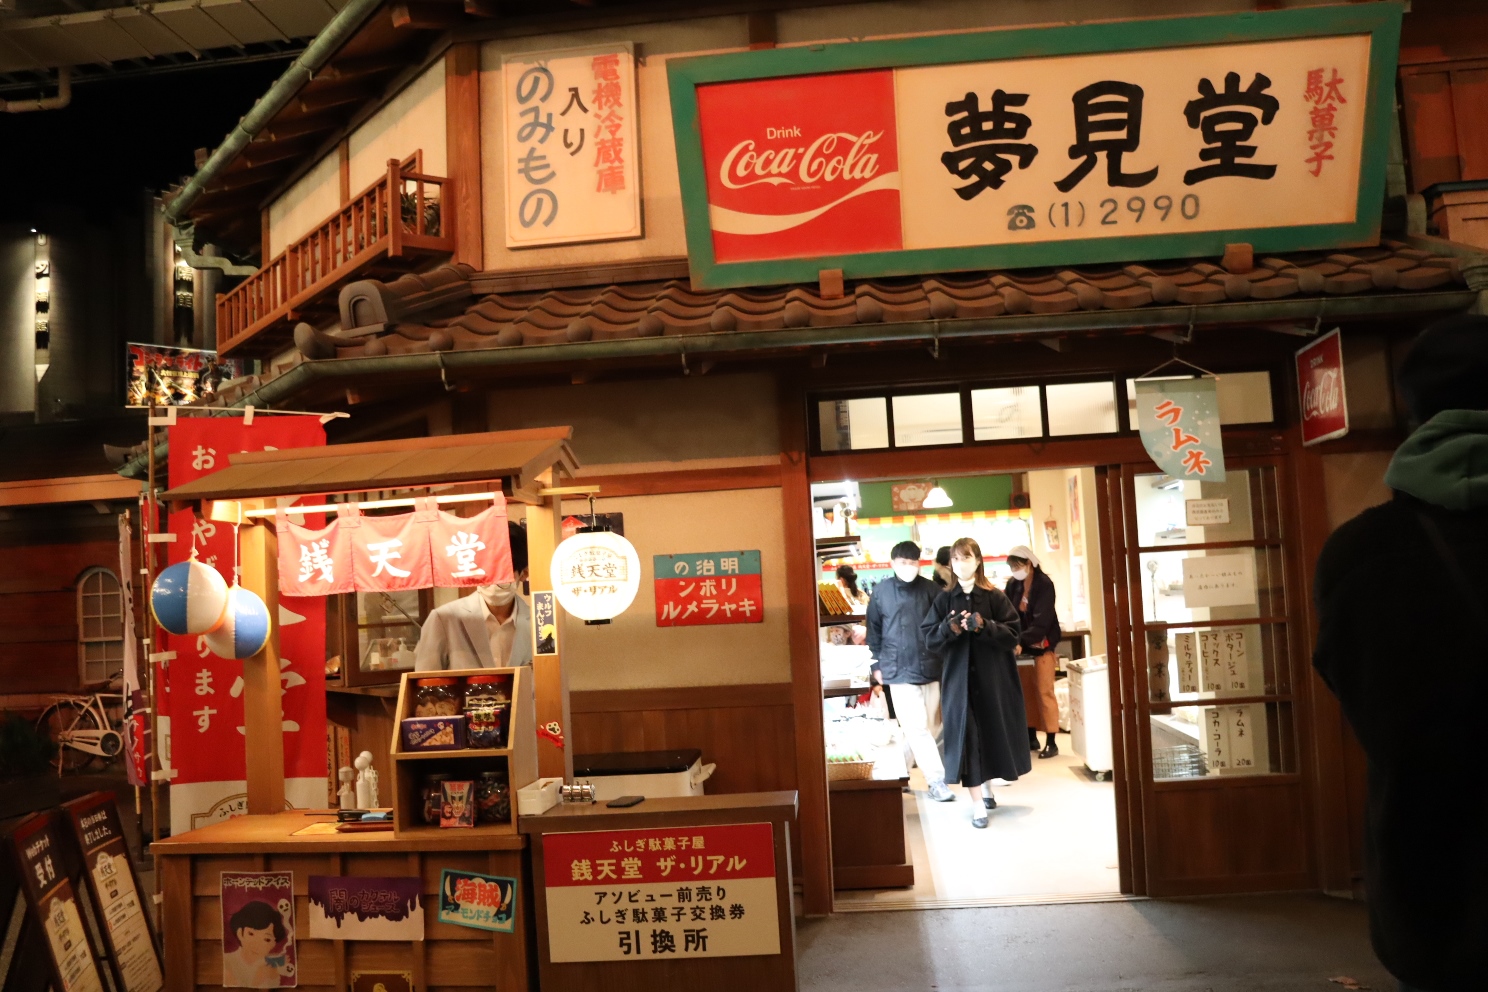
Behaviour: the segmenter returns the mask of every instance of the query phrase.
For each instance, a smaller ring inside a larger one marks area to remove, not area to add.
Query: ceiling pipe
[[[8,113],[20,113],[63,109],[70,105],[72,97],[71,67],[63,66],[58,69],[58,91],[55,96],[24,100],[0,100],[0,111]]]

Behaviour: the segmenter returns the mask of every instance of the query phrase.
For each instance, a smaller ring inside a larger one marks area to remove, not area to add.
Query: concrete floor
[[[798,922],[800,988],[812,992],[968,992],[992,989],[1007,992],[1337,992],[1344,988],[1328,979],[1345,975],[1378,992],[1393,992],[1396,985],[1370,952],[1364,905],[1307,893],[1168,901],[1148,900],[1043,906],[845,913]]]

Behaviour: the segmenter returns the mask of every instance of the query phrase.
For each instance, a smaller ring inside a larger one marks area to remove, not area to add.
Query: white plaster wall
[[[441,58],[412,82],[352,134],[348,140],[350,193],[354,196],[386,172],[388,159],[404,159],[422,148],[424,173],[447,177],[445,63]]]
[[[332,154],[325,157],[269,206],[269,258],[276,256],[290,243],[307,233],[334,213],[340,207],[339,164],[336,154]]]

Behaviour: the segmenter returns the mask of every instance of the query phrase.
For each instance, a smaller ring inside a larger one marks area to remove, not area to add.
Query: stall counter
[[[322,831],[335,822],[335,813],[290,811],[268,816],[241,816],[154,843],[151,850],[158,857],[167,992],[223,987],[222,916],[220,898],[220,872],[292,872],[298,986],[349,990],[352,973],[395,972],[410,974],[415,992],[442,985],[524,990],[535,987],[529,928],[531,891],[524,872],[526,836],[496,836],[455,829],[399,839],[390,832],[305,834],[306,826]],[[308,879],[313,875],[343,876],[418,877],[424,898],[424,940],[330,940],[309,938]],[[440,888],[443,869],[516,880],[517,901],[509,934],[439,922]]]

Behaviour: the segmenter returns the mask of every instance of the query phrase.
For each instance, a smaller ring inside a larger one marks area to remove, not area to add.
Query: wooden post
[[[388,236],[389,240],[388,257],[399,257],[402,253],[403,232],[402,205],[402,179],[400,162],[396,159],[389,159],[387,177],[388,194],[387,211]]]
[[[533,658],[536,719],[539,727],[555,721],[562,727],[566,744],[561,752],[551,742],[540,738],[538,742],[538,764],[540,777],[562,777],[567,781],[573,778],[573,742],[567,674],[561,660],[565,645],[565,625],[562,607],[555,608],[558,655]],[[530,588],[534,592],[552,590],[550,567],[553,552],[561,538],[562,519],[561,497],[551,496],[542,506],[529,506],[526,510]]]
[[[243,661],[245,741],[248,815],[264,815],[282,812],[285,807],[285,774],[282,729],[282,685],[280,677],[276,535],[265,522],[240,527],[241,585],[257,594],[268,607],[270,618],[270,636],[263,649],[251,658]]]
[[[467,263],[478,270],[484,268],[482,232],[479,64],[479,45],[473,41],[453,44],[446,54],[446,172],[453,185],[452,196],[449,187],[441,191],[442,224],[450,224],[440,234],[447,239],[453,231],[455,246],[453,261]]]

